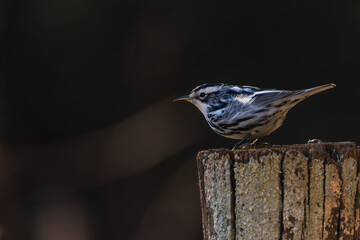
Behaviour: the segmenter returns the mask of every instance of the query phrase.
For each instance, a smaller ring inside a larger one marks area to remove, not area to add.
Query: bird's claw
[[[307,143],[315,143],[319,144],[323,142],[319,139],[310,139],[310,141],[309,139]]]
[[[271,147],[271,144],[267,142],[262,142],[260,143],[255,140],[254,142],[250,143],[244,143],[240,145],[235,145],[232,149],[232,150],[241,149],[259,148],[266,148]]]
[[[252,146],[251,143],[242,143],[244,144],[237,145],[236,143],[232,149],[233,150],[247,149],[251,147]]]
[[[267,142],[260,142],[262,143],[257,143],[253,146],[257,148],[262,148],[271,147],[271,144]]]

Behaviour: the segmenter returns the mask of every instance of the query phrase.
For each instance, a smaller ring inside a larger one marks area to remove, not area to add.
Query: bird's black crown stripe
[[[193,92],[197,92],[208,87],[220,86],[224,84],[214,83],[206,83],[208,84],[204,84],[197,87],[193,90]]]

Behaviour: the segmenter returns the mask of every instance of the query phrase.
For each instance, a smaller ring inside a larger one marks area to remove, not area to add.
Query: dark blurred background
[[[0,239],[58,240],[151,239],[202,239],[201,222],[195,158],[198,151],[209,148],[232,147],[235,142],[219,136],[212,132],[197,109],[189,104],[172,102],[173,98],[186,94],[197,85],[208,82],[215,82],[283,89],[300,89],[333,82],[337,87],[306,100],[290,111],[284,126],[263,140],[276,144],[304,143],[309,139],[318,138],[324,141],[360,141],[360,115],[358,109],[360,98],[360,1],[284,1],[225,1],[155,0],[151,1],[77,0],[1,0],[0,8]]]

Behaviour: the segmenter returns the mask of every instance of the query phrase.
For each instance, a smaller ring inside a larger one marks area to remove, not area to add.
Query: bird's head
[[[205,116],[206,113],[218,110],[226,106],[228,102],[231,98],[230,89],[232,87],[221,83],[211,83],[209,84],[203,84],[195,88],[191,91],[189,95],[177,98],[173,101],[187,101],[193,103]]]

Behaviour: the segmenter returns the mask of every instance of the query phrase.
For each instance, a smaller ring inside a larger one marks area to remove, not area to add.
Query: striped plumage
[[[288,111],[299,102],[316,93],[335,87],[335,84],[328,84],[308,89],[292,91],[269,89],[262,89],[250,86],[243,86],[227,85],[222,84],[204,84],[193,89],[189,95],[174,100],[185,100],[191,102],[202,112],[211,128],[217,133],[225,137],[236,139],[256,139],[270,134],[282,125]]]

